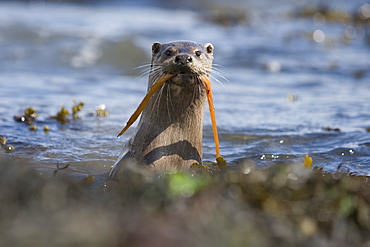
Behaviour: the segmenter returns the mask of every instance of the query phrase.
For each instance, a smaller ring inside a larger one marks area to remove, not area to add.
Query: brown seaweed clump
[[[106,106],[105,104],[101,104],[95,107],[96,111],[95,110],[94,116],[101,117],[105,117],[109,115],[109,111],[107,109],[106,111]]]
[[[15,121],[19,122],[23,122],[29,125],[32,125],[34,120],[36,120],[36,118],[38,115],[35,109],[31,107],[29,107],[24,110],[24,114],[21,116],[15,116],[13,117]]]
[[[0,245],[6,246],[191,246],[363,246],[370,243],[370,186],[366,177],[338,173],[330,174],[316,168],[308,169],[312,163],[308,155],[305,159],[305,168],[300,165],[287,165],[283,164],[263,170],[251,167],[229,168],[211,172],[205,169],[190,173],[180,172],[149,177],[136,174],[117,184],[103,185],[104,175],[87,176],[76,180],[62,176],[69,167],[58,168],[57,175],[27,171],[24,162],[9,159],[0,161],[0,199],[2,206],[0,212]]]
[[[59,123],[64,124],[66,124],[70,122],[69,114],[71,114],[63,104],[59,112],[54,116],[48,117],[51,119],[56,119]],[[78,112],[80,112],[83,108],[85,103],[83,102],[77,103],[74,99],[73,101],[74,103],[72,107],[72,115],[73,119],[80,119],[79,115],[78,117]]]
[[[5,152],[10,153],[16,148],[12,145],[6,145],[7,143],[7,139],[5,137],[1,136],[0,137],[0,148],[5,150]]]
[[[77,119],[81,118],[76,114],[79,112],[83,109],[84,103],[84,102],[77,103],[74,99],[74,105],[72,107],[72,114],[73,118]]]
[[[332,8],[328,6],[324,5],[313,6],[311,5],[307,5],[293,13],[292,16],[298,18],[312,18],[316,22],[322,23],[329,22],[342,23],[349,24],[349,23],[365,25],[370,25],[370,4],[364,3],[363,5],[359,6],[357,10],[351,13],[345,10]]]
[[[216,7],[206,12],[205,16],[205,20],[219,25],[225,27],[227,27],[239,25],[246,25],[250,23],[251,21],[251,16],[244,10],[240,9],[223,7],[219,7],[219,8]]]
[[[69,122],[70,120],[68,116],[69,114],[69,112],[63,105],[60,110],[60,112],[59,110],[55,116],[48,117],[51,119],[55,119],[62,124],[65,124]]]

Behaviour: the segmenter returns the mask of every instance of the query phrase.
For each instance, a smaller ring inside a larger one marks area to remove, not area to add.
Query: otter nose
[[[175,58],[175,62],[178,63],[179,63],[183,65],[189,63],[193,62],[192,61],[192,57],[188,55],[184,54],[179,54],[181,55],[177,55]]]

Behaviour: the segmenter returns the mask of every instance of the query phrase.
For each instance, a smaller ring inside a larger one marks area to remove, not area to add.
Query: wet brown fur
[[[163,74],[170,74],[175,75],[166,81],[154,94],[143,111],[138,125],[134,134],[126,144],[124,149],[108,176],[112,179],[118,179],[128,171],[141,171],[145,170],[151,172],[160,172],[187,169],[194,163],[202,163],[202,134],[204,110],[206,99],[206,91],[203,83],[198,79],[200,75],[209,75],[212,68],[213,54],[213,46],[208,43],[204,45],[192,42],[177,41],[164,44],[154,43],[152,47],[152,58],[148,86],[148,90]]]

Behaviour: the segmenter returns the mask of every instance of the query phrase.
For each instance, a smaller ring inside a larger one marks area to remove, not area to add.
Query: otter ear
[[[153,42],[152,49],[152,53],[153,55],[158,54],[161,48],[161,44],[157,42],[155,42],[154,44]]]
[[[214,49],[212,44],[210,43],[206,43],[204,46],[205,49],[208,54],[212,54],[213,53],[213,49]]]

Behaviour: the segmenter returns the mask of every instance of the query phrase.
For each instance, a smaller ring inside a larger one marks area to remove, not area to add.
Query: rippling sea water
[[[138,76],[142,70],[134,68],[149,63],[151,44],[156,41],[191,40],[202,43],[211,42],[215,48],[216,78],[213,82],[215,104],[221,144],[221,153],[232,166],[251,164],[263,168],[281,163],[302,162],[306,153],[313,158],[313,164],[333,173],[338,170],[357,174],[370,175],[370,50],[369,21],[360,23],[349,20],[346,16],[359,16],[363,19],[369,18],[370,7],[361,1],[332,1],[326,2],[329,10],[337,14],[338,20],[333,20],[319,12],[305,17],[303,13],[316,5],[309,5],[305,2],[263,1],[257,4],[250,2],[237,5],[232,2],[227,6],[184,6],[180,8],[155,4],[81,5],[69,5],[17,3],[0,3],[0,133],[15,149],[11,152],[0,149],[0,158],[12,157],[43,173],[50,173],[58,167],[69,165],[63,172],[70,176],[80,178],[90,175],[104,176],[118,156],[124,143],[133,131],[133,127],[120,139],[115,138],[146,92],[147,74]],[[74,101],[86,103],[78,118],[62,125],[49,117],[57,114],[63,104],[70,111]],[[204,131],[204,160],[213,162],[215,153],[209,117],[206,112]],[[26,107],[32,107],[39,113],[35,122],[38,131],[30,131],[28,125],[13,120],[13,115],[22,115]],[[96,107],[103,104],[110,113],[105,117],[95,117]],[[47,132],[42,131],[44,124],[51,129]],[[220,16],[229,21],[225,24]]]

